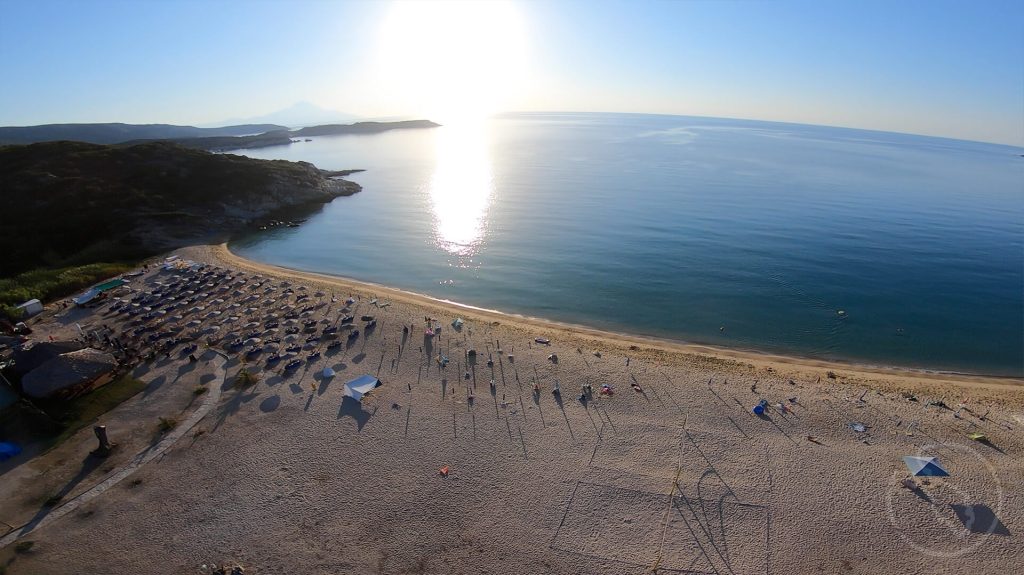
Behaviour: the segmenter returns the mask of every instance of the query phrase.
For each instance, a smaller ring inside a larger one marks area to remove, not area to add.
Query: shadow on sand
[[[357,430],[361,431],[363,427],[375,413],[376,407],[372,413],[364,409],[362,403],[348,396],[344,396],[339,410],[337,419],[341,419],[345,417],[352,417],[356,422],[357,426]]]
[[[270,413],[276,410],[280,406],[281,400],[280,395],[275,395],[268,397],[261,402],[259,408],[264,413]]]
[[[89,455],[83,460],[80,469],[73,478],[46,502],[42,506],[37,513],[22,529],[21,534],[26,534],[34,529],[64,498],[68,496],[77,485],[99,467],[104,460],[103,458]]]

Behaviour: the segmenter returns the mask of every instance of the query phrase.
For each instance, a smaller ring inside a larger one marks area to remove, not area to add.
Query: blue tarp
[[[22,449],[19,445],[8,442],[0,442],[0,461],[6,461],[6,460],[16,456],[21,453]]]

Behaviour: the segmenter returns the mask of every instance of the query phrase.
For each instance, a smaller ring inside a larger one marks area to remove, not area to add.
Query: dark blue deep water
[[[478,306],[611,329],[689,341],[864,363],[1010,375],[1024,375],[1024,156],[1024,149],[989,144],[827,127],[704,118],[613,114],[522,114],[495,119],[482,126],[389,132],[375,135],[322,137],[288,146],[244,151],[252,157],[311,161],[322,169],[367,168],[351,178],[364,186],[362,193],[333,201],[301,227],[270,230],[237,240],[231,248],[241,255],[269,263],[366,280]]]

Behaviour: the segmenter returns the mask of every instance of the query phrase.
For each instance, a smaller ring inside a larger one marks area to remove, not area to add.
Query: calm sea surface
[[[287,146],[244,151],[251,157],[309,161],[324,169],[366,168],[351,178],[364,186],[362,193],[334,201],[302,226],[258,232],[232,244],[238,254],[264,262],[366,280],[483,307],[618,330],[690,341],[865,363],[1014,375],[1024,375],[1024,157],[1024,149],[926,137],[813,126],[670,116],[583,114],[531,114],[502,117],[480,127],[398,131],[373,135],[321,137]]]

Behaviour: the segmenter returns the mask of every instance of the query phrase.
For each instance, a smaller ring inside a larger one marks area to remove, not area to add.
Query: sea
[[[526,113],[505,115],[469,125],[314,138],[283,146],[233,152],[257,158],[308,161],[323,169],[365,169],[349,177],[364,187],[357,195],[335,199],[300,226],[256,231],[231,243],[231,249],[242,256],[266,263],[369,281],[474,306],[622,332],[689,342],[871,365],[1011,376],[1024,374],[1024,149],[1002,145],[845,128],[713,118],[632,114]]]

